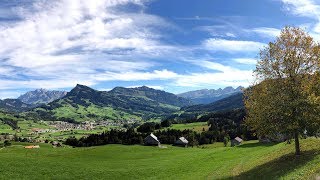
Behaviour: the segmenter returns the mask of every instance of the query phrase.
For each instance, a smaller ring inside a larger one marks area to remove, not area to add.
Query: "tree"
[[[288,137],[294,137],[295,143],[295,151],[298,156],[300,154],[299,135],[305,131],[320,124],[319,109],[320,100],[319,99],[319,80],[320,46],[313,39],[310,35],[299,28],[293,27],[285,27],[275,42],[270,42],[260,53],[260,59],[256,66],[255,72],[257,84],[249,88],[245,92],[245,105],[247,112],[246,123],[254,129],[260,135],[276,135],[274,136],[285,135]]]
[[[4,147],[11,146],[11,142],[9,140],[5,140],[4,143]]]
[[[228,135],[226,136],[225,136],[223,141],[225,148],[230,140],[230,137]]]
[[[161,126],[164,127],[170,127],[172,123],[171,124],[170,120],[165,120],[161,122]]]

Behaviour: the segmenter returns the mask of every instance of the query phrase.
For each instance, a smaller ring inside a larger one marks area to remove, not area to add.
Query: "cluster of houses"
[[[144,145],[155,146],[160,146],[161,143],[160,142],[156,136],[152,133],[144,139]],[[187,139],[184,137],[180,137],[174,144],[174,145],[187,147],[188,143],[189,143]]]
[[[155,146],[160,146],[161,143],[160,142],[156,136],[152,133],[144,139],[144,145]],[[174,145],[179,146],[187,147],[189,142],[188,141],[185,137],[180,137],[174,144]],[[231,146],[234,146],[239,145],[244,141],[241,138],[237,137],[231,140]]]
[[[67,131],[76,129],[81,130],[90,130],[95,129],[93,128],[97,125],[96,124],[95,122],[86,121],[79,124],[77,124],[61,121],[55,121],[50,123],[50,125],[54,126],[57,129],[61,131]]]

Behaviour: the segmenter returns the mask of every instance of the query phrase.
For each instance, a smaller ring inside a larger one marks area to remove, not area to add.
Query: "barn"
[[[182,146],[186,147],[188,144],[188,140],[184,137],[180,137],[175,143],[174,145],[178,146]]]
[[[155,145],[153,146],[157,145],[160,145],[160,143],[157,137],[152,133],[144,139],[144,145],[152,145],[150,146]]]
[[[231,141],[231,145],[232,147],[238,145],[240,145],[243,141],[241,138],[237,137],[232,140]]]

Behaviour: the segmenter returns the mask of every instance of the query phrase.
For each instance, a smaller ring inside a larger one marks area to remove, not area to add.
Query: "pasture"
[[[183,130],[187,129],[192,130],[198,132],[202,132],[203,130],[208,131],[209,127],[207,123],[208,122],[194,122],[196,123],[191,123],[177,124],[173,124],[168,128],[172,129]]]
[[[276,144],[261,144],[256,141],[251,141],[237,147],[223,147],[222,143],[217,143],[196,148],[184,148],[169,146],[167,148],[149,147],[137,145],[132,146],[116,145],[108,145],[96,147],[82,148],[74,148],[66,146],[62,148],[53,148],[48,144],[39,144],[41,149],[24,149],[22,145],[31,145],[27,144],[17,143],[10,147],[4,148],[0,150],[0,179],[258,179],[275,179],[279,178],[290,179],[314,179],[320,175],[320,139],[310,138],[301,142],[303,152],[301,156],[296,157],[294,154],[294,145],[282,143]]]

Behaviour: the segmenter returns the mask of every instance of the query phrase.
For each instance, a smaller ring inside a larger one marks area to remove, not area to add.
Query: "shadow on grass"
[[[267,143],[255,142],[257,143],[253,143],[243,144],[236,147],[241,148],[247,148],[260,147],[258,146],[263,147],[269,147],[277,144],[279,143]]]
[[[248,171],[242,173],[234,177],[230,177],[225,179],[279,179],[287,174],[288,174],[303,166],[310,161],[316,157],[319,153],[318,151],[313,150],[311,151],[303,151],[301,156],[297,156],[293,153],[285,155],[281,157],[256,167]]]

